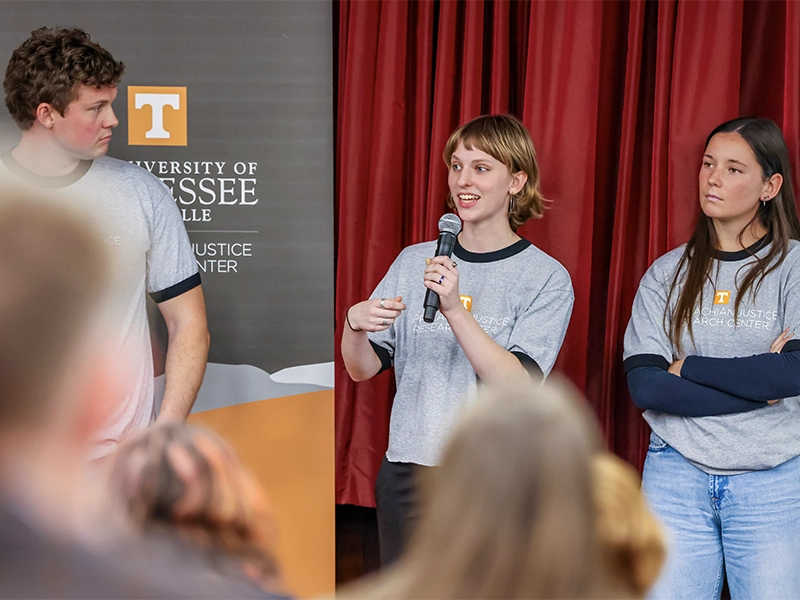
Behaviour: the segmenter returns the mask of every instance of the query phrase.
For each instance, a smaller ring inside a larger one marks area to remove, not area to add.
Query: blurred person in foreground
[[[82,556],[69,542],[73,504],[83,442],[103,416],[106,399],[114,397],[113,377],[101,354],[94,354],[101,337],[96,311],[108,276],[108,257],[89,229],[67,214],[2,190],[0,197],[0,411],[0,596],[62,596],[108,589],[109,580],[79,582],[76,575],[87,571],[96,575],[99,570],[89,555]]]
[[[372,579],[345,591],[341,596],[364,598],[585,598],[604,594],[598,556],[592,488],[592,459],[599,447],[599,432],[595,421],[576,395],[560,385],[519,381],[482,388],[475,403],[465,411],[445,448],[440,465],[421,477],[421,517],[409,540],[408,550],[394,565]]]
[[[209,341],[203,293],[195,259],[180,213],[167,187],[152,174],[128,162],[105,157],[117,119],[112,106],[124,66],[80,29],[40,29],[13,52],[4,77],[5,104],[22,132],[18,145],[0,156],[0,181],[46,191],[49,195],[84,211],[88,220],[95,220],[116,261],[108,285],[113,291],[111,302],[114,312],[114,349],[125,355],[127,389],[107,416],[103,428],[96,428],[94,444],[87,451],[90,459],[107,455],[126,433],[147,427],[155,418],[153,364],[145,297],[148,292],[164,317],[169,335],[166,363],[166,386],[158,419],[184,419],[190,412],[205,371]]]
[[[109,458],[107,482],[111,510],[122,509],[126,521],[135,534],[147,536],[177,535],[186,547],[195,549],[206,558],[209,568],[223,574],[246,575],[265,589],[275,592],[282,588],[278,565],[274,552],[276,538],[275,523],[265,492],[253,476],[242,464],[231,447],[221,438],[205,427],[174,422],[155,425],[128,437]]]
[[[597,595],[612,598],[644,598],[657,579],[666,558],[666,546],[664,533],[648,506],[641,491],[641,481],[635,469],[627,463],[610,453],[602,453],[593,459],[594,499],[597,519],[596,528],[601,559],[603,585]]]
[[[190,553],[170,554],[171,540],[143,540],[132,545],[123,538],[110,539],[101,547],[90,544],[89,522],[76,518],[90,502],[83,474],[86,448],[128,385],[118,368],[115,353],[108,352],[106,294],[113,263],[99,235],[80,216],[25,193],[0,187],[0,409],[0,598],[160,598],[269,597],[246,580],[220,577]]]

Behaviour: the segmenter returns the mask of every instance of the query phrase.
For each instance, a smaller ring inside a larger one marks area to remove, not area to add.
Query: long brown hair
[[[772,120],[763,118],[741,117],[721,124],[710,133],[706,141],[706,147],[717,133],[738,133],[748,144],[753,152],[766,180],[777,173],[784,177],[780,192],[770,201],[759,206],[753,218],[739,233],[739,242],[746,231],[757,219],[766,230],[766,238],[771,244],[765,255],[760,258],[754,253],[758,250],[747,250],[756,259],[737,285],[737,293],[734,305],[734,319],[738,314],[740,303],[748,292],[756,294],[765,277],[779,266],[787,255],[790,239],[800,239],[800,222],[796,208],[788,150],[780,129]],[[703,286],[710,278],[712,266],[718,251],[718,240],[712,219],[701,212],[694,231],[679,262],[670,287],[667,305],[671,304],[673,297],[677,294],[677,304],[670,320],[668,313],[664,315],[664,326],[679,355],[682,351],[680,337],[685,326],[693,342],[692,315],[696,307],[703,303]]]
[[[370,598],[576,598],[590,596],[596,572],[595,518],[592,497],[592,457],[599,446],[599,435],[595,421],[575,393],[550,383],[540,386],[529,380],[485,388],[456,428],[438,467],[425,473],[421,482],[422,516],[409,542],[408,551],[394,566],[351,596]]]

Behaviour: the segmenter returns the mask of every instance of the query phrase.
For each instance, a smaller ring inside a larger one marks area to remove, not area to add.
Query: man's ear
[[[55,122],[55,113],[57,113],[56,109],[49,103],[40,103],[37,108],[35,113],[36,121],[46,128],[51,129]]]

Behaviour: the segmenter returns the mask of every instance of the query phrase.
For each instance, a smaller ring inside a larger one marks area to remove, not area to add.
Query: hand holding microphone
[[[455,300],[460,302],[458,295],[458,273],[455,262],[450,259],[456,242],[456,237],[461,229],[461,221],[457,215],[448,212],[439,219],[439,228],[440,234],[437,242],[436,257],[429,261],[426,267],[424,277],[424,284],[428,288],[425,295],[423,320],[429,323],[434,321],[436,312],[439,308],[442,296],[448,304],[453,301],[452,297],[455,293]]]

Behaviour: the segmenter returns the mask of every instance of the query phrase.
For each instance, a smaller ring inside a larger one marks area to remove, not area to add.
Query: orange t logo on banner
[[[473,300],[471,296],[465,295],[460,295],[460,299],[462,304],[468,312],[471,312],[472,302]]]
[[[730,296],[730,290],[716,290],[714,298],[714,304],[729,304]]]
[[[187,146],[187,87],[148,86],[128,86],[128,145],[165,146]]]

